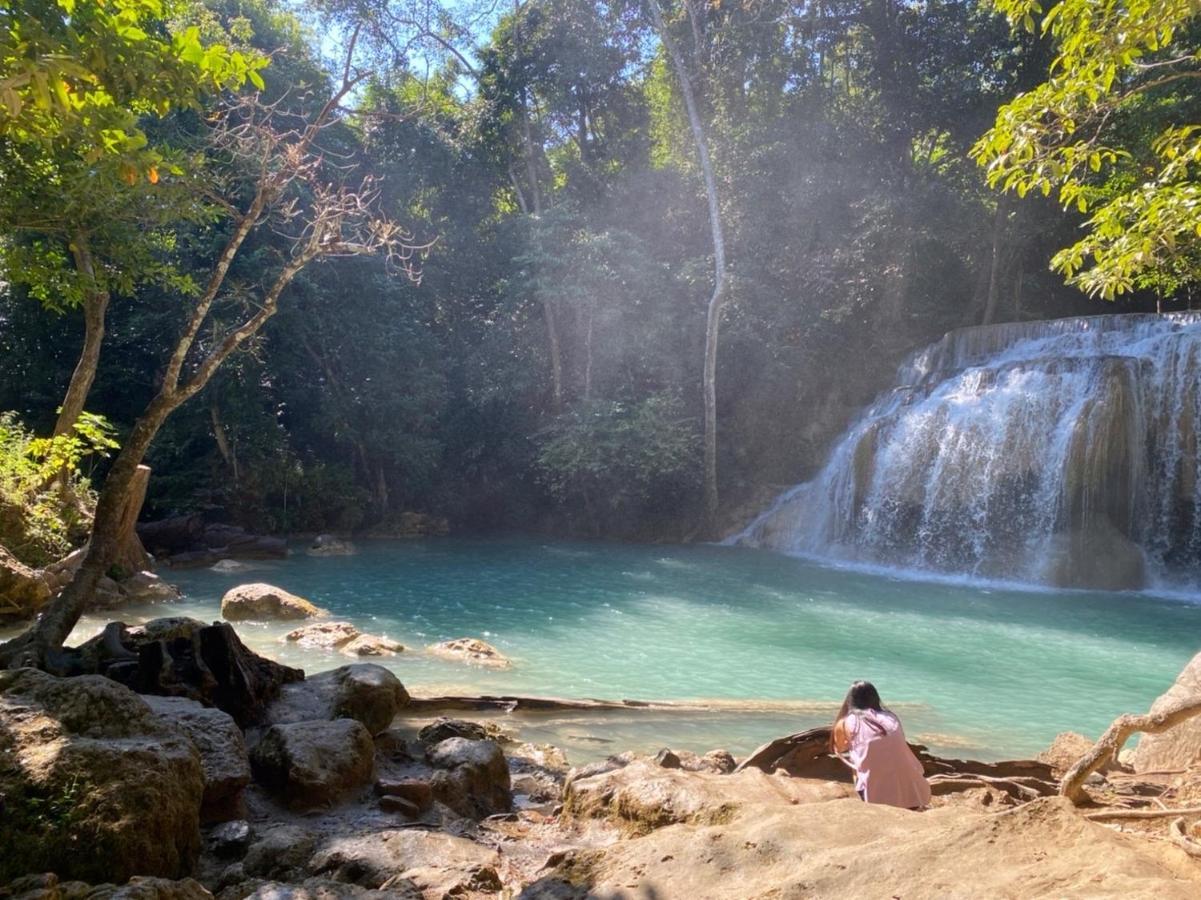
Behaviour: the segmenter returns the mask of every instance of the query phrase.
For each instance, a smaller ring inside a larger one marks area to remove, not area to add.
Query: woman
[[[852,767],[856,774],[855,786],[861,798],[867,802],[884,804],[919,810],[928,805],[931,795],[922,765],[908,746],[899,718],[883,707],[877,690],[870,682],[858,681],[851,686],[832,728],[830,749]]]

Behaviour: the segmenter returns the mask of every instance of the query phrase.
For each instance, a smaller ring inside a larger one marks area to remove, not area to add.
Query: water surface
[[[509,721],[525,735],[566,744],[573,763],[623,749],[651,750],[665,745],[700,751],[720,746],[743,753],[764,740],[828,720],[851,680],[868,677],[901,715],[909,735],[942,752],[986,758],[1034,754],[1062,730],[1097,735],[1118,713],[1145,710],[1201,645],[1201,605],[1143,594],[1032,591],[913,580],[835,568],[755,549],[708,546],[673,547],[495,539],[450,539],[362,542],[356,557],[309,558],[300,552],[286,560],[256,563],[244,573],[163,570],[187,594],[180,604],[121,611],[127,621],[171,613],[216,620],[223,591],[243,581],[267,581],[299,593],[363,630],[395,638],[414,650],[384,661],[414,694],[497,693],[614,699],[715,701],[710,712],[543,716]],[[346,663],[342,654],[303,650],[280,640],[292,625],[239,623],[243,640],[259,651],[312,672]],[[496,671],[441,660],[420,652],[429,643],[461,636],[481,636],[515,661],[511,670]],[[80,636],[96,631],[100,618],[81,622]]]

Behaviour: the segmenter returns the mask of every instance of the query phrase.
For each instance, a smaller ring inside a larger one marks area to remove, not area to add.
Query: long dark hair
[[[835,726],[852,711],[867,711],[882,712],[883,708],[879,693],[873,684],[867,681],[859,680],[852,684],[846,696],[834,721]],[[880,734],[886,733],[884,727],[870,718],[861,719]],[[832,726],[829,742],[831,752],[835,752],[834,741],[834,730]]]

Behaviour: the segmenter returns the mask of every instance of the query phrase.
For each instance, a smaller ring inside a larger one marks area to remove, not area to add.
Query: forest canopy
[[[391,531],[413,510],[449,518],[457,530],[508,528],[661,540],[709,535],[774,490],[809,475],[856,410],[882,388],[903,356],[954,327],[1086,313],[1189,308],[1199,262],[1198,3],[1110,0],[763,0],[645,4],[591,0],[520,0],[510,7],[417,0],[54,0],[0,0],[0,394],[5,454],[26,457],[37,438],[74,440],[80,422],[126,449],[143,441],[154,474],[145,515],[197,512],[264,532]],[[69,460],[81,496],[125,463],[111,452]],[[28,460],[0,467],[36,495],[57,481]],[[703,482],[711,460],[720,514],[707,523]],[[714,385],[713,417],[706,417],[706,383]]]

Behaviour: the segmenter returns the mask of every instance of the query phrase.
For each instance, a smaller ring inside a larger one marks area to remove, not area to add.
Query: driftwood
[[[1194,697],[1176,703],[1160,711],[1139,715],[1124,714],[1113,721],[1090,751],[1075,763],[1064,776],[1060,784],[1059,792],[1078,806],[1088,800],[1083,788],[1085,780],[1108,760],[1115,758],[1130,737],[1136,733],[1161,733],[1201,713],[1201,697]]]

